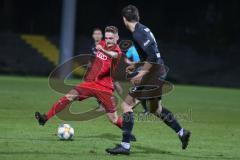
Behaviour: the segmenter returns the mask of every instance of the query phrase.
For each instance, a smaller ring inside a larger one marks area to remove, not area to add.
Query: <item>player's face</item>
[[[105,40],[107,47],[110,47],[116,45],[118,40],[118,35],[111,32],[106,32],[105,35]]]
[[[95,42],[97,42],[101,41],[103,36],[101,31],[100,30],[96,30],[94,31],[92,36]]]

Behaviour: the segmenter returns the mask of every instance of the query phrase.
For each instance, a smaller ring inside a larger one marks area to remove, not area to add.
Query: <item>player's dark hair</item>
[[[95,27],[93,30],[93,34],[95,31],[101,31],[102,33],[102,31],[99,27]]]
[[[139,16],[139,12],[137,7],[133,5],[129,5],[125,7],[122,9],[122,16],[126,18],[127,21],[132,22],[139,22],[140,18]]]
[[[118,28],[114,26],[108,26],[105,28],[105,32],[110,32],[116,34],[118,34]]]

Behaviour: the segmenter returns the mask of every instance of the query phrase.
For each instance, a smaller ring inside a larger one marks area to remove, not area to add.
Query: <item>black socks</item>
[[[144,112],[148,112],[147,103],[147,101],[145,100],[141,100],[141,104],[144,110]]]
[[[171,128],[177,133],[182,129],[182,128],[178,122],[175,118],[173,114],[167,109],[163,107],[162,108],[162,112],[157,116],[160,117],[163,121],[163,122]]]
[[[128,142],[130,142],[130,138],[134,123],[134,113],[132,112],[126,112],[128,113],[123,113],[123,129],[122,127],[123,133],[122,142],[130,143]]]

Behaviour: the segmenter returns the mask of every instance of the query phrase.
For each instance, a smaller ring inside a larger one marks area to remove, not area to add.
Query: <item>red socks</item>
[[[123,126],[123,120],[121,116],[119,116],[116,123],[115,122],[116,127],[117,125],[121,130]]]
[[[69,100],[64,96],[65,97],[60,98],[58,102],[56,102],[48,112],[46,116],[47,116],[47,120],[48,120],[56,114],[61,111],[72,102]],[[123,118],[120,116],[119,116],[116,123],[114,124],[121,129],[122,129],[123,125]]]
[[[46,116],[47,116],[47,119],[49,119],[59,112],[63,110],[68,104],[70,104],[71,101],[69,100],[64,96],[65,97],[60,98],[58,102],[56,102],[48,112]]]

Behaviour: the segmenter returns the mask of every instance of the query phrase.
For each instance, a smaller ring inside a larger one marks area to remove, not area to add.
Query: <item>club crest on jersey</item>
[[[107,56],[103,54],[103,53],[99,51],[98,53],[97,51],[97,57],[103,60],[107,60]]]

